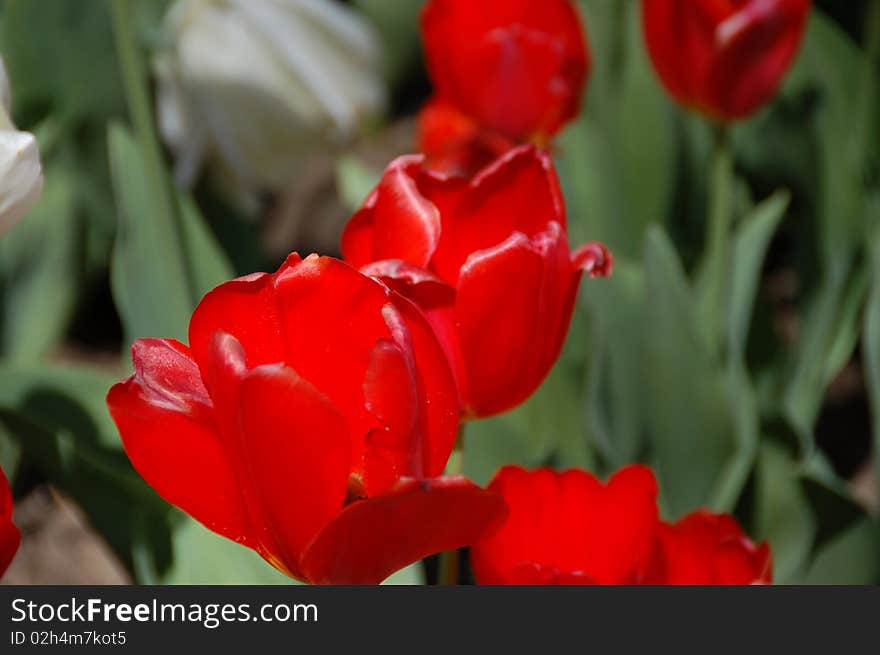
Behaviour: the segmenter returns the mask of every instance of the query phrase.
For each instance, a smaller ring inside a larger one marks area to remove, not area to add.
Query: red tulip
[[[461,161],[462,156],[454,154],[457,146],[474,152],[463,156],[464,160],[473,159],[488,143],[496,145],[506,140],[514,144],[529,142],[544,146],[560,128],[579,113],[581,98],[589,72],[590,60],[586,39],[576,7],[568,0],[430,0],[422,13],[422,32],[429,72],[435,86],[435,100],[428,105],[421,119],[421,144],[430,159],[446,165]],[[471,139],[463,138],[470,131]]]
[[[21,540],[20,532],[12,521],[13,509],[13,500],[11,490],[4,472],[0,467],[0,577],[6,571],[13,559],[19,547]]]
[[[772,583],[771,554],[768,544],[755,545],[731,516],[713,514],[706,511],[697,511],[687,516],[674,525],[662,524],[659,529],[655,564],[648,578],[648,584],[699,585],[731,585],[768,584]]]
[[[426,321],[411,303],[335,259],[311,256],[304,260],[293,254],[276,274],[255,274],[223,284],[205,296],[190,321],[190,348],[174,340],[142,339],[132,346],[135,375],[111,389],[107,401],[133,466],[161,495],[219,534],[252,548],[281,571],[311,583],[378,583],[389,574],[432,553],[469,544],[492,530],[506,513],[501,499],[460,477],[441,477],[454,442],[458,420],[455,385],[445,357]]]
[[[630,584],[640,582],[645,576],[651,563],[658,521],[656,501],[657,487],[653,474],[646,467],[635,465],[620,470],[604,485],[588,472],[575,469],[560,473],[544,468],[529,472],[521,468],[509,466],[500,470],[488,488],[504,496],[510,512],[505,524],[495,535],[471,547],[471,561],[476,580],[482,584]]]
[[[802,39],[811,5],[811,0],[643,0],[643,22],[649,54],[662,81],[670,93],[682,104],[717,119],[729,121],[747,117],[772,99],[797,52]]]
[[[571,254],[568,243],[563,200],[550,156],[532,146],[516,148],[471,179],[450,177],[425,169],[423,156],[403,156],[390,165],[378,186],[346,227],[341,244],[346,261],[381,279],[416,302],[430,320],[454,367],[464,418],[490,416],[518,405],[536,390],[558,357],[569,326],[582,271],[595,275],[609,274],[613,260],[601,244],[588,244]]]

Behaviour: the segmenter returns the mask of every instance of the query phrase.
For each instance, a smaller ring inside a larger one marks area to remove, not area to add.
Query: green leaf
[[[733,235],[733,247],[730,298],[727,325],[729,357],[739,359],[744,359],[749,330],[761,275],[769,245],[789,205],[790,195],[786,192],[778,192],[759,205],[744,219]]]
[[[646,311],[643,323],[644,365],[644,389],[647,413],[646,428],[650,446],[650,459],[655,468],[668,515],[673,517],[711,503],[719,492],[718,485],[734,458],[742,456],[727,395],[727,382],[722,371],[709,355],[705,342],[697,324],[694,298],[673,246],[659,227],[648,231],[645,250],[645,293]]]
[[[417,562],[409,566],[394,573],[381,584],[388,585],[425,585],[425,577],[424,568],[421,562]]]
[[[253,550],[212,532],[190,517],[175,512],[175,525],[172,538],[173,562],[168,570],[160,573],[139,567],[139,578],[154,579],[157,583],[179,585],[280,585],[297,583],[274,568]]]
[[[45,4],[22,0],[5,0],[0,13],[0,41],[3,45],[4,59],[9,71],[16,108],[29,115],[51,107],[55,117],[65,124],[89,116],[110,117],[122,108],[121,90],[114,57],[107,55],[113,51],[112,35],[105,2],[77,0],[58,0]]]
[[[204,293],[218,283],[233,276],[232,269],[191,200],[177,196],[177,212],[167,213],[156,203],[149,186],[144,156],[138,144],[124,127],[112,125],[109,134],[110,162],[118,208],[119,224],[113,255],[111,274],[112,289],[129,342],[139,337],[156,336],[176,338],[185,341],[190,314]]]
[[[82,273],[83,243],[81,226],[74,213],[73,179],[65,167],[53,167],[46,170],[46,183],[43,196],[26,218],[0,241],[0,278],[3,284],[1,338],[3,356],[10,360],[20,362],[38,360],[56,347],[65,334],[75,307]]]
[[[657,82],[644,48],[638,8],[635,3],[610,3],[605,0],[582,1],[594,56],[594,67],[582,114],[558,139],[557,165],[567,204],[572,241],[601,240],[619,257],[639,258],[647,225],[666,222],[674,192],[675,167],[670,165],[678,155],[671,105]]]
[[[787,450],[771,439],[765,439],[760,449],[755,470],[754,510],[755,522],[752,535],[757,539],[769,541],[774,558],[774,581],[782,583],[791,582],[798,575],[809,559],[816,530],[815,520],[809,506],[805,492],[800,482],[800,469]]]
[[[176,196],[182,228],[182,241],[184,257],[196,304],[206,293],[218,285],[235,277],[233,266],[191,197],[178,192]]]
[[[48,430],[67,431],[75,433],[103,448],[121,450],[121,443],[116,428],[109,414],[105,400],[108,389],[122,377],[101,370],[68,364],[62,365],[20,365],[5,363],[0,366],[0,407],[18,410]]]
[[[872,413],[873,453],[877,483],[880,488],[880,200],[878,198],[874,207],[877,220],[870,246],[873,278],[871,294],[865,311],[862,341],[866,385]]]
[[[590,344],[591,361],[588,374],[587,391],[588,414],[595,443],[605,460],[614,468],[639,459],[645,446],[644,435],[645,412],[644,363],[640,343],[643,331],[645,308],[644,276],[640,267],[626,260],[616,259],[614,275],[589,286],[584,292],[585,304],[593,335]]]
[[[336,181],[340,197],[345,205],[353,212],[361,208],[366,198],[379,182],[381,176],[381,172],[373,170],[359,160],[352,156],[345,156],[338,159],[336,167]]]
[[[167,520],[167,506],[134,471],[124,454],[120,450],[104,448],[97,435],[97,420],[71,398],[56,396],[51,398],[57,416],[48,420],[41,408],[51,399],[43,397],[38,404],[23,403],[14,409],[0,408],[0,423],[15,438],[21,449],[25,465],[34,467],[56,487],[71,495],[88,515],[90,522],[126,565],[132,566],[136,553],[141,551],[160,554],[167,549],[170,536]],[[145,525],[150,526],[149,544],[143,544]],[[56,411],[63,406],[65,416],[78,415],[75,420],[69,421]]]
[[[805,575],[795,581],[800,584],[823,585],[874,585],[880,581],[880,530],[876,521],[872,519],[863,519],[821,550],[817,555]]]

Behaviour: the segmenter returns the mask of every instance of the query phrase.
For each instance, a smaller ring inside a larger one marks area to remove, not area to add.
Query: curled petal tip
[[[575,251],[573,255],[573,262],[576,267],[587,273],[589,277],[593,278],[600,277],[607,277],[611,275],[613,271],[613,265],[614,259],[612,254],[602,243],[596,242],[591,242],[582,246]]]

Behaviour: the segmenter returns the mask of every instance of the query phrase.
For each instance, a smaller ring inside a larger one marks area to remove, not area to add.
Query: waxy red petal
[[[136,341],[131,349],[137,374],[112,387],[107,398],[111,414],[118,428],[127,454],[136,470],[166,501],[179,507],[215,532],[244,544],[253,545],[250,526],[241,497],[235,473],[213,419],[210,401],[202,385],[198,369],[186,346],[172,340],[144,339]]]
[[[553,580],[562,584],[595,582],[599,584],[625,584],[641,581],[651,563],[657,525],[656,482],[650,470],[641,466],[630,466],[619,471],[604,485],[583,470],[572,470],[561,473],[542,468],[531,472],[509,466],[500,470],[488,488],[504,496],[510,511],[508,521],[494,536],[475,545],[471,550],[471,559],[477,579],[482,584],[509,584],[518,582],[531,570],[535,580]]]
[[[487,491],[460,477],[449,477],[422,480],[404,479],[385,494],[349,505],[322,531],[310,546],[303,559],[302,570],[309,581],[320,584],[377,584],[394,572],[431,554],[469,545],[491,534],[502,522],[506,513],[504,502],[498,495]]]
[[[265,365],[250,371],[242,382],[240,390],[240,426],[241,452],[246,459],[240,463],[249,512],[259,512],[257,537],[264,555],[269,561],[297,577],[303,577],[299,566],[300,556],[314,537],[342,508],[347,493],[350,455],[349,429],[345,419],[325,395],[285,365]]]
[[[458,194],[457,202],[442,213],[443,234],[432,262],[432,269],[454,286],[458,283],[459,271],[471,254],[484,249],[496,247],[517,231],[532,237],[547,229],[548,223],[556,221],[564,230],[566,222],[564,200],[552,160],[547,153],[531,146],[523,146],[509,152],[479,173]],[[433,200],[434,190],[425,185],[425,191]]]
[[[544,340],[541,333],[548,317],[540,313],[545,275],[545,261],[541,254],[523,234],[515,234],[496,248],[480,252],[471,257],[462,269],[454,311],[459,341],[467,379],[467,413],[479,416],[489,416],[515,406],[537,387],[533,375],[538,366],[537,359],[542,357]]]

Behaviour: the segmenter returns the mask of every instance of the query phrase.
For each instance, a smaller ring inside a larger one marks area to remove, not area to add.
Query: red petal
[[[421,110],[418,117],[419,133],[419,151],[427,155],[427,166],[446,173],[467,176],[471,176],[503,154],[516,146],[516,143],[498,133],[480,128],[473,120],[462,113],[451,104],[438,98],[432,98]]]
[[[179,507],[214,531],[238,542],[252,545],[251,532],[234,471],[212,417],[212,408],[199,376],[199,371],[186,346],[171,340],[146,339],[136,341],[131,349],[137,374],[112,387],[107,398],[111,414],[119,430],[125,450],[136,470],[165,500]]]
[[[19,530],[12,522],[13,502],[12,494],[4,471],[0,467],[0,577],[4,573],[13,559],[20,545],[21,537]]]
[[[419,309],[406,298],[396,296],[395,305],[407,324],[417,367],[417,386],[420,400],[419,421],[419,431],[423,442],[421,448],[424,455],[425,474],[430,477],[440,476],[444,471],[450,454],[454,446],[459,423],[460,409],[458,390],[446,352],[439,342],[433,326]]]
[[[364,384],[364,390],[367,407],[381,425],[370,432],[366,439],[364,459],[364,482],[367,494],[373,496],[383,492],[402,476],[424,477],[425,456],[422,450],[424,442],[421,434],[419,422],[420,399],[409,334],[405,325],[400,325],[397,330],[401,344],[389,339],[380,339],[373,351]],[[394,310],[387,312],[391,320],[402,323],[402,319]]]
[[[363,385],[372,350],[378,340],[391,335],[380,311],[388,302],[388,289],[337,260],[313,255],[302,261],[294,253],[276,274],[257,276],[224,284],[208,294],[196,310],[189,326],[194,356],[204,370],[208,365],[212,340],[217,331],[234,336],[241,343],[250,368],[270,363],[285,363],[329,398],[348,420],[352,438],[352,464],[360,466],[363,440],[376,425],[375,418],[365,409]]]
[[[253,367],[263,364],[284,361],[286,351],[284,333],[275,298],[275,275],[258,273],[225,283],[206,294],[193,313],[189,327],[189,339],[194,359],[202,367],[207,366],[214,332],[221,331],[236,337],[248,355],[249,365]],[[288,259],[279,272],[299,265],[301,260],[295,252]]]
[[[374,210],[379,191],[375,188],[365,201],[363,205],[353,216],[345,226],[341,239],[341,250],[346,261],[356,267],[361,267],[373,261],[374,223]]]
[[[478,251],[498,246],[516,231],[532,237],[547,229],[548,223],[555,221],[565,228],[565,207],[558,179],[551,159],[547,153],[530,146],[523,146],[508,153],[481,172],[459,194],[457,203],[452,207],[450,201],[434,197],[438,187],[421,186],[424,191],[441,209],[443,234],[432,262],[432,268],[444,279],[455,287],[460,269],[470,255]]]
[[[344,418],[327,398],[290,368],[280,365],[265,365],[250,371],[241,384],[240,397],[241,452],[246,459],[241,464],[247,506],[254,519],[256,536],[266,559],[297,577],[303,577],[298,564],[306,546],[343,506],[348,485],[350,450],[348,427]]]
[[[689,515],[672,525],[662,524],[658,536],[658,543],[654,564],[647,580],[650,584],[697,585],[722,584],[768,584],[772,581],[770,551],[768,545],[755,546],[748,538],[733,517],[726,515],[718,515],[702,510]]]
[[[478,4],[468,0],[431,0],[424,9],[422,27],[429,70],[438,93],[483,124],[517,140],[530,138],[537,132],[552,134],[564,122],[576,114],[589,67],[586,39],[576,10],[569,0],[509,0]]]
[[[801,43],[810,6],[809,0],[777,0],[769,2],[751,2],[719,25],[716,38],[721,43],[707,79],[706,103],[728,119],[745,118],[771,100],[776,93],[784,75],[791,65]]]
[[[310,582],[324,584],[377,584],[394,572],[431,554],[471,544],[491,533],[503,521],[506,511],[502,499],[497,495],[481,489],[463,478],[451,477],[426,480],[403,479],[386,494],[351,504],[324,529],[310,546],[303,559],[303,572]]]
[[[733,11],[732,4],[724,0],[642,0],[643,23],[648,50],[657,73],[670,93],[686,106],[696,106],[702,104],[703,90],[715,52],[715,30],[717,25]]]
[[[508,521],[494,536],[474,546],[470,553],[476,577],[481,584],[513,584],[530,565],[546,577],[555,570],[555,580],[563,584],[592,581],[601,584],[623,584],[639,581],[650,564],[657,521],[656,497],[657,489],[653,474],[645,467],[633,466],[622,469],[603,486],[591,475],[579,469],[560,473],[543,468],[532,472],[509,466],[500,470],[488,488],[503,495],[510,511]]]

